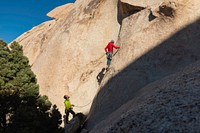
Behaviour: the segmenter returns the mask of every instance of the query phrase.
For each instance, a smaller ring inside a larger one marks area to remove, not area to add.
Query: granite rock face
[[[47,16],[51,17],[52,18],[59,19],[59,18],[67,16],[67,15],[69,12],[73,7],[73,3],[68,3],[70,4],[67,4],[57,7],[48,13]]]
[[[64,112],[63,97],[66,93],[71,96],[71,102],[75,105],[74,110],[88,115],[84,129],[90,132],[185,132],[189,131],[193,132],[200,131],[196,123],[199,123],[199,96],[197,95],[199,91],[199,68],[198,70],[200,55],[200,31],[200,4],[199,0],[156,0],[152,1],[146,0],[77,0],[75,3],[64,5],[54,9],[47,15],[55,19],[36,26],[19,37],[15,40],[23,45],[25,55],[29,58],[32,69],[36,75],[40,86],[40,93],[48,96],[52,102],[58,106],[61,112]],[[104,70],[106,62],[104,47],[111,39],[116,41],[116,45],[122,47],[117,51],[115,50],[110,70],[106,74]],[[97,78],[100,74],[101,79]]]
[[[199,113],[200,107],[200,95],[199,97],[200,89],[200,69],[198,66],[200,65],[200,61],[199,61],[172,75],[166,77],[161,80],[157,81],[146,86],[137,92],[132,100],[129,101],[111,114],[93,128],[90,132],[93,133],[119,133],[123,132],[127,133],[150,132],[159,132],[157,133],[166,132],[184,132],[197,133],[200,129],[199,125],[200,121],[200,117]]]
[[[25,55],[29,58],[32,69],[36,75],[40,86],[40,94],[46,94],[50,99],[50,100],[58,106],[61,112],[64,112],[63,95],[67,94],[71,96],[71,102],[76,105],[73,109],[77,112],[82,112],[86,114],[89,111],[93,98],[97,92],[99,87],[96,77],[100,71],[105,66],[106,58],[104,48],[111,39],[116,40],[119,32],[120,26],[117,20],[117,1],[113,0],[79,0],[72,4],[68,4],[57,8],[50,12],[48,15],[56,19],[43,23],[35,27],[18,37],[16,41],[23,45]]]
[[[200,49],[199,27],[200,29],[200,11],[198,8],[200,2],[195,0],[193,1],[181,0],[183,1],[165,1],[162,3],[158,4],[157,8],[149,6],[143,9],[142,10],[142,5],[133,4],[132,8],[135,12],[132,14],[124,15],[117,43],[121,48],[113,58],[111,69],[106,75],[102,82],[102,86],[93,103],[90,113],[87,128],[94,132],[97,131],[98,124],[104,122],[108,125],[113,122],[106,119],[109,117],[122,106],[131,100],[134,100],[137,95],[139,90],[148,85],[156,81],[158,81],[179,71],[180,71],[190,64],[194,63],[200,59],[200,52],[196,49]],[[127,3],[121,3],[122,10],[129,8],[130,9],[131,5],[127,5]],[[115,115],[116,118],[121,116],[126,110],[121,114]],[[136,11],[133,9],[138,9],[139,6],[141,10]],[[144,116],[138,116],[139,118]],[[101,126],[104,130],[104,126]]]

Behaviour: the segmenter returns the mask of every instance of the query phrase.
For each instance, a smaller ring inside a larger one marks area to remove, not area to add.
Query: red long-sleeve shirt
[[[115,45],[111,42],[109,42],[107,46],[104,48],[105,52],[113,52],[113,48],[116,48],[117,49],[121,47]]]

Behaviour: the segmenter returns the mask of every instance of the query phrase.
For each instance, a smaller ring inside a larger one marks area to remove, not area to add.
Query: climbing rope
[[[85,105],[81,106],[76,106],[76,105],[73,107],[82,108],[88,106],[91,102],[92,104],[92,101],[91,101]]]
[[[116,54],[116,52],[117,54],[120,49],[116,49],[118,50],[113,54],[113,58]]]

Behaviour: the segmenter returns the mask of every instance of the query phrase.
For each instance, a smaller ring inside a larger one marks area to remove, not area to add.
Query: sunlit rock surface
[[[152,1],[144,0],[140,1],[136,0],[77,0],[75,3],[67,4],[54,9],[47,15],[55,19],[43,23],[26,32],[16,39],[19,43],[23,45],[25,55],[29,58],[32,69],[37,76],[38,82],[40,86],[40,93],[48,95],[51,101],[58,106],[62,114],[64,114],[63,97],[66,93],[71,96],[71,102],[75,104],[74,111],[89,114],[84,128],[89,131],[94,133],[101,132],[152,132],[194,132],[199,131],[199,127],[194,123],[199,123],[199,103],[200,99],[198,95],[199,91],[199,63],[197,62],[200,58],[200,31],[199,33],[200,25],[200,2],[197,0],[158,0]],[[116,41],[116,45],[122,47],[117,51],[115,50],[110,70],[107,73],[103,72],[106,64],[106,59],[104,47],[111,39]],[[101,74],[100,78],[96,79]]]

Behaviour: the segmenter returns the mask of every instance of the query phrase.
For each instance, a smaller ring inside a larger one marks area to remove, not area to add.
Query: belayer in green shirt
[[[70,97],[68,95],[64,95],[64,99],[65,99],[64,103],[65,107],[66,121],[65,121],[67,125],[68,121],[68,117],[70,112],[73,116],[74,118],[76,114],[75,113],[72,108],[73,108],[74,105],[72,104],[71,103],[69,99]]]

